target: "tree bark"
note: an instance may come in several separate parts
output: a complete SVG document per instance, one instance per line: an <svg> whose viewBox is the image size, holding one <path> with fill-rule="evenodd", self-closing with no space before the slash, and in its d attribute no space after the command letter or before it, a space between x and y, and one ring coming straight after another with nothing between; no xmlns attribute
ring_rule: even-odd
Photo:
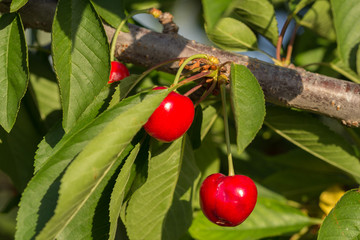
<svg viewBox="0 0 360 240"><path fill-rule="evenodd" d="M347 81L341 80L318 74L309 72L299 68L292 69L278 66L245 56L228 52L209 46L204 45L187 39L177 34L168 34L155 32L150 30L133 25L129 25L130 33L121 33L117 41L117 46L115 55L120 61L129 62L146 67L150 67L172 58L185 57L201 53L211 55L219 58L220 62L230 61L247 66L255 76L259 82L264 92L267 101L281 106L296 108L317 113L338 119L347 126L360 127L360 85ZM40 29L47 31L51 31L52 20L55 12L56 5L56 1L52 0L30 0L20 11L23 22L26 27ZM3 0L0 4L0 12L8 12L11 0ZM163 66L161 70L172 73L176 71L177 64ZM115 30L107 25L104 25L110 43Z"/></svg>

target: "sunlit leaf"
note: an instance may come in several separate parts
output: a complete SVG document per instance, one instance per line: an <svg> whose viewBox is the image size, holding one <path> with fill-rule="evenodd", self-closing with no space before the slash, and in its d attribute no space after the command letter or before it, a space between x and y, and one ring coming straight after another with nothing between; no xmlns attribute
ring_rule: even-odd
<svg viewBox="0 0 360 240"><path fill-rule="evenodd" d="M359 230L360 222L359 218L360 214L360 194L359 189L354 189L347 192L338 202L330 213L325 219L323 223L320 228L318 238L320 240L333 239L352 240L359 239L360 235L360 228Z"/></svg>
<svg viewBox="0 0 360 240"><path fill-rule="evenodd" d="M10 12L14 12L18 10L25 5L28 1L29 0L12 0L10 7Z"/></svg>
<svg viewBox="0 0 360 240"><path fill-rule="evenodd" d="M265 102L264 95L260 86L256 79L247 67L241 65L231 64L231 102L236 124L238 152L242 152L253 139L262 126L265 115Z"/></svg>
<svg viewBox="0 0 360 240"><path fill-rule="evenodd" d="M63 113L63 125L66 132L73 127L85 110L88 105L107 83L108 79L110 66L108 41L101 21L89 1L85 0L60 0L58 5L53 24L52 31L52 49L54 66L60 85Z"/></svg>

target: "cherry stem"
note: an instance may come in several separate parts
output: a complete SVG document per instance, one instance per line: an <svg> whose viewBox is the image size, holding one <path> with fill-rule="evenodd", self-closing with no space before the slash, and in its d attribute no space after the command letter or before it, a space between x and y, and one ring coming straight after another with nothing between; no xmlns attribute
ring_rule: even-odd
<svg viewBox="0 0 360 240"><path fill-rule="evenodd" d="M281 57L280 55L282 44L283 39L287 28L292 19L292 16L288 16L283 26L277 42L276 55L276 59L281 62Z"/></svg>
<svg viewBox="0 0 360 240"><path fill-rule="evenodd" d="M287 52L285 62L286 65L289 65L291 61L291 57L294 43L295 41L297 31L299 27L299 26L297 23L293 31L290 42L289 43L287 48Z"/></svg>
<svg viewBox="0 0 360 240"><path fill-rule="evenodd" d="M183 70L187 64L188 63L194 59L199 58L203 58L208 59L208 55L204 54L197 54L189 57L185 60L184 61L179 68L175 77L174 81L172 85L174 86L177 85L181 74Z"/></svg>
<svg viewBox="0 0 360 240"><path fill-rule="evenodd" d="M195 108L214 90L216 86L217 82L216 80L213 80L212 84L208 90L204 92L204 93L199 100L194 106L195 106Z"/></svg>
<svg viewBox="0 0 360 240"><path fill-rule="evenodd" d="M117 39L119 35L121 30L126 22L132 17L137 14L144 13L149 13L150 9L145 9L143 10L138 10L131 13L122 20L115 32L113 36L111 45L110 54L110 60L111 62L115 60L115 51Z"/></svg>
<svg viewBox="0 0 360 240"><path fill-rule="evenodd" d="M190 95L202 87L202 85L200 84L198 85L197 85L188 91L184 94L183 95L188 97Z"/></svg>
<svg viewBox="0 0 360 240"><path fill-rule="evenodd" d="M221 96L223 112L224 123L225 133L225 137L227 149L228 165L228 176L234 176L235 174L232 157L230 142L229 129L228 122L228 118L226 108L226 88L225 84L221 84L220 88L221 90Z"/></svg>

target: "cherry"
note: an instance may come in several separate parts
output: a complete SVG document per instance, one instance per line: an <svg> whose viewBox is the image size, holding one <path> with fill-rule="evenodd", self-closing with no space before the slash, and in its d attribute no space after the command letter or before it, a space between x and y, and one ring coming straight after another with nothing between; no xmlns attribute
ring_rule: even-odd
<svg viewBox="0 0 360 240"><path fill-rule="evenodd" d="M182 95L175 92L170 92L166 98L162 102L159 107L155 110L148 120L144 127L144 128L149 135L160 141L165 142L170 142L175 140L182 136L189 128L193 122L195 110L192 101L187 97ZM152 90L166 89L166 87L156 87Z"/></svg>
<svg viewBox="0 0 360 240"><path fill-rule="evenodd" d="M111 69L108 83L111 83L122 80L124 78L128 77L130 74L128 70L125 65L117 61L112 61L111 64Z"/></svg>
<svg viewBox="0 0 360 240"><path fill-rule="evenodd" d="M254 209L257 199L257 191L256 186L252 180L248 177L243 175L226 176L220 173L216 173L207 177L202 184L200 190L200 203L202 211L209 220L214 223L221 226L236 226L242 223L250 214Z"/></svg>

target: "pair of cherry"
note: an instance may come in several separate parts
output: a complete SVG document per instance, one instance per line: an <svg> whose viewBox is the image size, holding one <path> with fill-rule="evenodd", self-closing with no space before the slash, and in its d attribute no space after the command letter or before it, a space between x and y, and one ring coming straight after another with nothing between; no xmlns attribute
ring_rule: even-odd
<svg viewBox="0 0 360 240"><path fill-rule="evenodd" d="M200 190L200 203L202 211L209 220L218 225L223 226L236 226L243 222L250 214L253 210L255 206L257 198L257 190L255 184L249 177L242 175L226 176L220 173L216 173L207 177L202 184ZM193 121L195 111L192 101L187 97L175 92L171 92L163 101L150 117L144 127L148 134L162 142L170 142L175 140L182 136L189 128ZM129 72L125 65L119 62L113 61L111 70L109 83L117 81L129 76ZM156 87L152 90L166 89L166 87Z"/></svg>

